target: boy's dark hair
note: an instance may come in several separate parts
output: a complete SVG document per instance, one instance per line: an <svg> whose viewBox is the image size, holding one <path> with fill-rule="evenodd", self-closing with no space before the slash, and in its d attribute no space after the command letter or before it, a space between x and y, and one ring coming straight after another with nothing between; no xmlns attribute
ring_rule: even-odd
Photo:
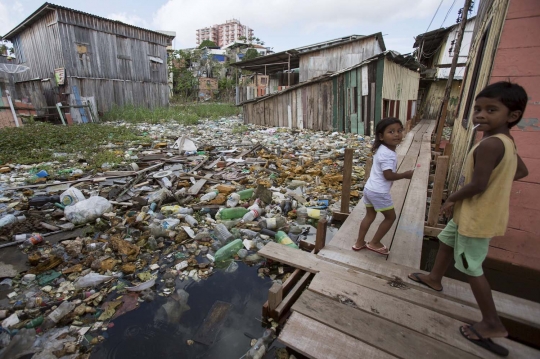
<svg viewBox="0 0 540 359"><path fill-rule="evenodd" d="M497 99L505 105L511 112L519 110L521 114L518 120L508 124L508 127L511 128L519 123L522 118L524 112L528 101L528 96L523 87L517 84L506 81L501 81L487 86L475 97L475 101L479 98L486 98Z"/></svg>
<svg viewBox="0 0 540 359"><path fill-rule="evenodd" d="M382 135L387 127L393 124L399 123L403 129L403 125L400 119L391 117L388 118L385 118L380 121L376 126L375 131L375 136L374 143L372 147L372 152L375 153L382 143L383 142L379 139L379 135Z"/></svg>

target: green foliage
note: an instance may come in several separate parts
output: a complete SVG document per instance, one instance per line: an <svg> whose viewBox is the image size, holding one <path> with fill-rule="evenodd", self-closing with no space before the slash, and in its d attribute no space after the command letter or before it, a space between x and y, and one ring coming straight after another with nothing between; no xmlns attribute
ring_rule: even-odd
<svg viewBox="0 0 540 359"><path fill-rule="evenodd" d="M199 49L201 49L205 47L217 47L217 46L214 41L208 40L203 40L201 44L199 45Z"/></svg>
<svg viewBox="0 0 540 359"><path fill-rule="evenodd" d="M18 128L6 128L0 129L0 162L9 163L27 164L58 160L53 153L78 153L92 166L97 166L103 151L100 147L110 142L132 141L141 138L134 134L132 130L122 126L115 127L104 124L90 124L67 126L57 126L46 123L34 122Z"/></svg>
<svg viewBox="0 0 540 359"><path fill-rule="evenodd" d="M240 134L244 133L248 131L248 126L239 124L236 124L232 129L232 133L235 134Z"/></svg>
<svg viewBox="0 0 540 359"><path fill-rule="evenodd" d="M114 108L103 116L103 121L124 121L134 123L149 123L156 124L171 121L175 121L187 125L192 125L197 124L199 119L203 118L214 119L235 115L239 113L239 109L235 106L230 104L205 103L203 104L198 104L178 105L167 107L151 109L131 106L119 107Z"/></svg>
<svg viewBox="0 0 540 359"><path fill-rule="evenodd" d="M259 54L257 50L255 49L248 49L246 52L245 57L244 55L243 61L245 61L253 59L259 57Z"/></svg>

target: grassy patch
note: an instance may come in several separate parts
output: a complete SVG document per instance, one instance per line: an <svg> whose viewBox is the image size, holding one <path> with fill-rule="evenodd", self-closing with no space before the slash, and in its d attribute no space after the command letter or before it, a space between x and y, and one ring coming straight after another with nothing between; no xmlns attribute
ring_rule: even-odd
<svg viewBox="0 0 540 359"><path fill-rule="evenodd" d="M0 129L0 160L2 164L9 163L28 164L67 159L64 155L57 156L53 154L78 154L88 162L91 167L100 167L103 162L116 163L121 161L122 154L104 150L101 146L111 142L133 141L141 138L124 126L112 126L101 124L90 124L67 126L58 126L38 122L18 128L8 128Z"/></svg>
<svg viewBox="0 0 540 359"><path fill-rule="evenodd" d="M232 133L235 134L240 134L244 133L248 131L248 126L239 124L237 124L232 127Z"/></svg>
<svg viewBox="0 0 540 359"><path fill-rule="evenodd" d="M207 103L209 104L198 104L180 105L150 109L132 106L116 107L106 113L103 117L103 121L124 121L132 123L149 123L154 124L172 121L187 125L196 125L201 118L217 119L222 117L226 117L239 114L239 110L235 105L227 104Z"/></svg>

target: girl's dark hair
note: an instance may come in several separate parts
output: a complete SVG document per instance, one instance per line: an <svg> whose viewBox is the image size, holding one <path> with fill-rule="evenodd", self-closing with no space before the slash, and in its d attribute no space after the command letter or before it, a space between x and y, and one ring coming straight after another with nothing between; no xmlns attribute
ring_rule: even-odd
<svg viewBox="0 0 540 359"><path fill-rule="evenodd" d="M512 112L517 110L521 111L521 115L518 120L508 124L509 129L510 128L517 125L522 118L524 112L528 101L528 95L522 86L508 81L503 81L494 83L486 87L476 96L475 101L479 98L486 98L497 99L501 102Z"/></svg>
<svg viewBox="0 0 540 359"><path fill-rule="evenodd" d="M385 118L380 121L376 126L375 131L375 136L374 143L372 147L372 152L375 153L382 143L383 142L379 139L379 135L383 135L386 128L387 127L393 124L399 123L403 129L403 125L400 119L391 117L387 118Z"/></svg>

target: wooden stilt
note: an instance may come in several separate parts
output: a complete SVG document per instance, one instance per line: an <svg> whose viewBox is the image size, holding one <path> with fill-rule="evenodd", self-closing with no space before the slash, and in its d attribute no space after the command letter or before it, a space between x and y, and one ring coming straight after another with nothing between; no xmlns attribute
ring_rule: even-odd
<svg viewBox="0 0 540 359"><path fill-rule="evenodd" d="M327 223L326 219L320 219L318 223L317 230L315 245L314 251L317 253L325 246L326 235L327 227Z"/></svg>
<svg viewBox="0 0 540 359"><path fill-rule="evenodd" d="M439 214L442 201L443 194L449 162L449 156L437 156L437 163L434 181L434 185L432 194L431 199L427 222L428 226L433 226L438 223Z"/></svg>

